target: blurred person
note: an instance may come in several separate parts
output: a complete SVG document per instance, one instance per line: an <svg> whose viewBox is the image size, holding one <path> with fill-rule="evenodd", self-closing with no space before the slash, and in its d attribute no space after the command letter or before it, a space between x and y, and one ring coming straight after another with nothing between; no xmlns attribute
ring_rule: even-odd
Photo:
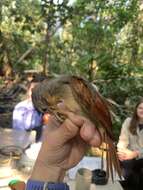
<svg viewBox="0 0 143 190"><path fill-rule="evenodd" d="M133 184L134 188L140 189L140 185L143 184L143 136L143 99L142 99L136 104L135 109L133 115L125 120L122 126L121 132L117 146L119 160L121 161L121 165L123 169L123 174L126 183L132 186Z"/></svg>
<svg viewBox="0 0 143 190"><path fill-rule="evenodd" d="M34 130L36 131L36 141L39 141L41 137L42 131L42 113L38 112L34 107L33 103L32 102L31 96L32 94L32 90L37 84L43 80L45 79L41 77L33 79L30 83L29 82L27 93L26 99L20 102L14 107L12 121L12 125L13 129L29 131Z"/></svg>

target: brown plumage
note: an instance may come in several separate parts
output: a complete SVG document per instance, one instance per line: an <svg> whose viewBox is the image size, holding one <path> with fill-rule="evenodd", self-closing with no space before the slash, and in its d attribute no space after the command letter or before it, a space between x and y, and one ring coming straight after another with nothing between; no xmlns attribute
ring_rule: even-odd
<svg viewBox="0 0 143 190"><path fill-rule="evenodd" d="M73 76L62 76L55 79L48 81L44 81L39 85L36 86L33 91L32 98L34 105L39 111L43 113L48 112L56 116L57 120L61 122L67 117L62 113L57 106L57 104L64 101L64 105L71 111L84 116L88 117L98 128L102 137L102 141L107 144L107 152L106 156L107 166L107 174L111 173L112 180L113 178L113 166L121 178L121 174L120 167L116 152L116 148L114 146L113 142L112 123L110 113L107 105L105 100L95 88L91 83L79 77Z"/></svg>

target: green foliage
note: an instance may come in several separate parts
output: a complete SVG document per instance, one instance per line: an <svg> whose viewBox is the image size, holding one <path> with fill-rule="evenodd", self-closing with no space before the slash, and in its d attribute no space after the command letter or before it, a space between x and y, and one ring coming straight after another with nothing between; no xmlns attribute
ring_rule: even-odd
<svg viewBox="0 0 143 190"><path fill-rule="evenodd" d="M41 39L42 35L42 29L43 29L40 17L40 9L39 5L38 0L32 1L33 0L24 1L26 0L19 1L15 0L11 1L11 0L4 1L2 0L1 5L2 14L1 29L0 28L2 35L2 46L4 46L3 53L6 49L8 50L8 54L13 65L14 70L26 68L28 63L25 59L24 65L16 61L24 54L26 50L32 46L33 46ZM31 64L33 63L30 60Z"/></svg>
<svg viewBox="0 0 143 190"><path fill-rule="evenodd" d="M139 97L142 96L143 72L143 62L142 58L143 50L143 24L142 3L137 0L87 0L76 0L72 5L69 1L35 0L1 0L1 5L0 18L1 22L0 31L0 68L2 68L6 55L14 70L19 72L25 69L33 69L46 68L50 74L74 74L82 76L90 80L95 82L102 94L116 102L119 106L116 107L115 111L118 116L114 118L115 132L118 136L122 122L126 116L131 114L134 105ZM23 57L29 50L29 52L23 59Z"/></svg>

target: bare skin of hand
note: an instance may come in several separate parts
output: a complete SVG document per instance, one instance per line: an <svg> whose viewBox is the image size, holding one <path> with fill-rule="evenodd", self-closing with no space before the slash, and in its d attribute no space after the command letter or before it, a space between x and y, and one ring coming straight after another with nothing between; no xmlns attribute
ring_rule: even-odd
<svg viewBox="0 0 143 190"><path fill-rule="evenodd" d="M121 151L117 153L118 155L119 160L121 161L133 159L138 157L139 156L139 152L137 151L126 150L125 152L123 151Z"/></svg>
<svg viewBox="0 0 143 190"><path fill-rule="evenodd" d="M45 130L41 149L31 176L32 179L46 181L62 181L66 170L75 166L76 166L83 157L86 151L89 146L96 146L98 147L101 143L101 139L100 135L98 131L95 127L93 123L84 117L67 111L66 113L67 117L67 119L61 124L57 122L53 116L49 116L48 122L48 126ZM43 175L40 175L40 170Z"/></svg>

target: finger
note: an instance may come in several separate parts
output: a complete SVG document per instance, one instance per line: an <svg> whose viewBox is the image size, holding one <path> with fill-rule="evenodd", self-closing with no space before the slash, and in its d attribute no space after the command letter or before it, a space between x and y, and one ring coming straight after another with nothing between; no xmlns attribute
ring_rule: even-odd
<svg viewBox="0 0 143 190"><path fill-rule="evenodd" d="M124 151L120 151L121 154L126 154L126 152Z"/></svg>
<svg viewBox="0 0 143 190"><path fill-rule="evenodd" d="M119 160L121 160L121 161L125 159L123 156L118 156Z"/></svg>
<svg viewBox="0 0 143 190"><path fill-rule="evenodd" d="M118 155L123 155L123 153L121 152L117 152Z"/></svg>
<svg viewBox="0 0 143 190"><path fill-rule="evenodd" d="M119 158L120 161L124 161L126 159L122 158Z"/></svg>
<svg viewBox="0 0 143 190"><path fill-rule="evenodd" d="M125 156L121 155L118 155L119 158L123 158Z"/></svg>
<svg viewBox="0 0 143 190"><path fill-rule="evenodd" d="M77 125L81 126L83 123L85 119L83 116L80 116L75 113L74 112L70 110L71 109L67 107L64 103L64 102L60 103L56 106L60 109L60 113L62 113L68 117L66 118L68 118L74 123Z"/></svg>
<svg viewBox="0 0 143 190"><path fill-rule="evenodd" d="M73 138L79 133L79 129L80 127L74 124L70 119L66 119L63 123L64 124L61 124L59 128L57 128L54 132L53 130L53 134L55 141L59 144L63 144L67 142L69 140Z"/></svg>
<svg viewBox="0 0 143 190"><path fill-rule="evenodd" d="M63 111L67 116L67 118L60 127L57 131L60 136L60 132L61 134L61 139L65 140L63 141L65 142L70 139L77 135L78 132L81 127L82 127L80 134L83 140L87 142L90 145L95 146L99 146L101 143L101 138L100 133L96 129L93 123L85 117L74 114L73 112L65 111L66 108L64 104L63 105L61 102L60 107L62 106L64 111Z"/></svg>
<svg viewBox="0 0 143 190"><path fill-rule="evenodd" d="M89 120L85 120L84 124L83 125L80 130L80 134L83 140L85 141L90 145L96 147L97 145L97 147L101 145L101 136L99 132L95 127L93 123L92 124Z"/></svg>
<svg viewBox="0 0 143 190"><path fill-rule="evenodd" d="M118 150L117 154L121 155L125 155L125 152L120 151L120 153Z"/></svg>
<svg viewBox="0 0 143 190"><path fill-rule="evenodd" d="M67 115L70 120L76 125L81 127L80 131L80 135L84 141L86 141L89 145L94 146L100 146L101 144L101 136L99 132L96 128L94 124L88 119L82 116L75 115L74 113L70 112L66 112Z"/></svg>

